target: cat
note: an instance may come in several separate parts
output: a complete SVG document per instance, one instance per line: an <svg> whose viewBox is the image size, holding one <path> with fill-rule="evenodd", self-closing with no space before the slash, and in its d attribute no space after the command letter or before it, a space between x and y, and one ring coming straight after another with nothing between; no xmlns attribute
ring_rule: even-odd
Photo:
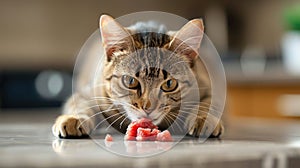
<svg viewBox="0 0 300 168"><path fill-rule="evenodd" d="M211 105L211 86L208 74L202 62L198 57L198 52L204 32L204 27L202 19L194 19L185 24L179 31L167 31L164 26L151 22L146 23L140 22L132 26L125 28L110 16L106 15L102 15L99 22L102 42L104 50L104 66L100 74L96 77L95 81L97 85L89 91L85 91L79 88L66 102L63 108L63 114L57 118L52 128L54 136L62 138L78 138L88 136L94 128L98 126L103 120L107 121L112 127L125 134L127 127L131 122L144 117L149 118L162 130L167 129L178 118L181 122L180 115L183 95L189 95L199 92L200 97L199 104L196 109L196 115L188 114L187 109L181 112L187 114L184 121L188 129L187 135L198 137L207 133L203 129L209 129L211 133L206 136L218 137L225 131L221 121L212 117L208 117L209 110L214 108ZM187 77L187 72L190 72L196 79L194 82ZM87 83L86 74L81 74L82 83ZM199 88L195 91L191 86L196 83ZM175 123L180 127L182 123ZM209 124L204 124L207 119Z"/></svg>

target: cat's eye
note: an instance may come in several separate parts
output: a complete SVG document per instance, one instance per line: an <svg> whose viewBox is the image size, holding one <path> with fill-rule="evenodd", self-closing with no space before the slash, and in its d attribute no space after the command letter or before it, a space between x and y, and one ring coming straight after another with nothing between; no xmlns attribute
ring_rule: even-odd
<svg viewBox="0 0 300 168"><path fill-rule="evenodd" d="M133 77L127 75L123 75L122 78L122 82L125 87L131 89L137 89L139 87L139 83L138 80Z"/></svg>
<svg viewBox="0 0 300 168"><path fill-rule="evenodd" d="M171 79L170 79L165 82L161 85L161 89L165 92L171 92L177 89L178 85L177 80L173 78Z"/></svg>

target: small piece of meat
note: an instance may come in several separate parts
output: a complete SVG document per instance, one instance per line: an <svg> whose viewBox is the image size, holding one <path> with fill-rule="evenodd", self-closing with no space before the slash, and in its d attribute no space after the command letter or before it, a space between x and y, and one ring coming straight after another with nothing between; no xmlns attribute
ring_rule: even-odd
<svg viewBox="0 0 300 168"><path fill-rule="evenodd" d="M160 132L158 133L156 139L158 141L163 141L164 142L169 141L173 141L172 137L169 131L168 130L164 130L166 131Z"/></svg>
<svg viewBox="0 0 300 168"><path fill-rule="evenodd" d="M113 141L113 137L109 134L108 133L105 137L105 141L113 142L111 141Z"/></svg>

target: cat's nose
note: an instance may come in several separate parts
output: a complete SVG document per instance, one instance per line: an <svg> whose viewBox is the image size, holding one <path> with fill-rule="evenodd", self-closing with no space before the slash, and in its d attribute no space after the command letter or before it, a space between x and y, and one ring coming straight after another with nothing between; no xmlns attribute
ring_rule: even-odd
<svg viewBox="0 0 300 168"><path fill-rule="evenodd" d="M142 107L143 110L147 113L151 113L152 110L150 110L151 106L151 104L150 100L147 100Z"/></svg>

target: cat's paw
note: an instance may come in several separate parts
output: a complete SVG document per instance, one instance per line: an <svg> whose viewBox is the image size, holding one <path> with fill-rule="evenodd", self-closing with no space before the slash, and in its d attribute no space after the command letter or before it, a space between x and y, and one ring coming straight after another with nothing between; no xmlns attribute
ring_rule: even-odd
<svg viewBox="0 0 300 168"><path fill-rule="evenodd" d="M213 138L220 137L224 132L224 127L221 121L217 121L217 120L212 118L208 118L204 116L198 116L193 125L190 126L189 132L188 134L195 137L208 137Z"/></svg>
<svg viewBox="0 0 300 168"><path fill-rule="evenodd" d="M90 133L92 128L93 128L93 124L91 120L86 119L86 117L79 116L75 115L62 115L57 118L55 123L52 128L52 133L53 131L54 136L61 138L79 138L88 137L89 133Z"/></svg>
<svg viewBox="0 0 300 168"><path fill-rule="evenodd" d="M220 120L214 130L210 136L210 138L217 138L221 136L223 134L224 134L225 129L221 121Z"/></svg>

